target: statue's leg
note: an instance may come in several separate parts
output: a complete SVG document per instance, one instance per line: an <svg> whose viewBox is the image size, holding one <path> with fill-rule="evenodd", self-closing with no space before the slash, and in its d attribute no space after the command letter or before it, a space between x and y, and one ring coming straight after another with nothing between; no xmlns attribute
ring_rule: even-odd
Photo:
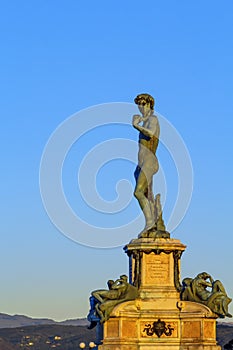
<svg viewBox="0 0 233 350"><path fill-rule="evenodd" d="M227 295L224 287L222 283L218 280L217 280L213 282L212 291L212 293L219 292L221 292L225 294L226 295Z"/></svg>
<svg viewBox="0 0 233 350"><path fill-rule="evenodd" d="M93 314L94 316L95 310L95 306L97 302L97 301L92 295L89 299L90 305L90 310L88 315L87 318L91 323L91 318Z"/></svg>
<svg viewBox="0 0 233 350"><path fill-rule="evenodd" d="M88 329L90 329L94 328L97 324L98 316L96 314L96 307L97 301L95 297L92 296L89 298L90 302L90 310L87 316L87 318L90 323L90 326L89 324Z"/></svg>
<svg viewBox="0 0 233 350"><path fill-rule="evenodd" d="M136 183L137 183L138 179L141 169L138 165L135 170L134 175Z"/></svg>
<svg viewBox="0 0 233 350"><path fill-rule="evenodd" d="M149 181L150 179L148 175L146 176L143 170L141 170L137 180L136 187L134 192L134 196L136 197L143 212L145 217L146 222L146 226L145 229L147 229L151 228L154 224L154 216L151 211L151 208L150 203L146 195L148 192Z"/></svg>
<svg viewBox="0 0 233 350"><path fill-rule="evenodd" d="M223 309L225 316L229 317L233 317L232 316L228 311L228 305L232 300L232 299L226 296L223 301Z"/></svg>
<svg viewBox="0 0 233 350"><path fill-rule="evenodd" d="M98 304L96 304L96 311L98 315L100 318L100 323L103 323L105 321L104 314L100 308L100 305Z"/></svg>
<svg viewBox="0 0 233 350"><path fill-rule="evenodd" d="M213 291L219 291L226 295L225 296L223 300L222 306L224 314L228 317L232 317L232 316L228 311L228 305L232 300L232 299L228 297L224 287L222 283L218 280L216 280L213 284Z"/></svg>
<svg viewBox="0 0 233 350"><path fill-rule="evenodd" d="M102 323L108 320L114 307L124 301L124 299L120 299L118 300L109 300L105 302L101 305L99 305L99 308L103 315L103 317L101 321L100 322Z"/></svg>

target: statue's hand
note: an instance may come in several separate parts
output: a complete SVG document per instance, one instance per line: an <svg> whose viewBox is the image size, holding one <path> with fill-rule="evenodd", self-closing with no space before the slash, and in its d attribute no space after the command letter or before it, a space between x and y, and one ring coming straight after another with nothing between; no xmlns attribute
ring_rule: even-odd
<svg viewBox="0 0 233 350"><path fill-rule="evenodd" d="M132 122L133 126L137 126L143 119L142 116L138 115L134 115L133 117L133 121Z"/></svg>

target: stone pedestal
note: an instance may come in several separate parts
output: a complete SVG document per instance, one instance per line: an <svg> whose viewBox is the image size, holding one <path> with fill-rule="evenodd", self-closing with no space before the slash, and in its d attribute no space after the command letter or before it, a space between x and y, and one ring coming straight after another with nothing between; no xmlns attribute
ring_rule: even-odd
<svg viewBox="0 0 233 350"><path fill-rule="evenodd" d="M138 287L141 299L156 298L170 300L179 298L179 293L181 288L179 275L180 273L180 258L183 251L185 250L186 246L182 244L179 240L173 239L163 239L144 238L132 240L124 249L129 257L130 275L130 283Z"/></svg>
<svg viewBox="0 0 233 350"><path fill-rule="evenodd" d="M186 247L179 240L173 239L164 239L143 238L133 240L124 248L129 257L130 275L130 282L139 288L139 298L135 300L122 303L116 306L111 314L109 320L104 323L104 335L103 344L98 347L99 350L151 350L155 349L166 350L218 350L222 349L216 344L216 320L217 316L207 306L197 303L180 301L180 292L181 288L179 275L180 273L180 258Z"/></svg>

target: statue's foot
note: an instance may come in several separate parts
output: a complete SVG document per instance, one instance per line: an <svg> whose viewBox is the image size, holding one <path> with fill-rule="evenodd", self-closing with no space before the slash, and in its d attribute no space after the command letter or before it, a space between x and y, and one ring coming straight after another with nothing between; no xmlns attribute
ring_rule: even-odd
<svg viewBox="0 0 233 350"><path fill-rule="evenodd" d="M170 237L170 233L168 231L162 230L157 230L156 233L156 238L162 238L169 239Z"/></svg>
<svg viewBox="0 0 233 350"><path fill-rule="evenodd" d="M103 324L105 322L105 318L103 316L100 320L100 324Z"/></svg>
<svg viewBox="0 0 233 350"><path fill-rule="evenodd" d="M97 322L95 321L91 321L90 325L86 328L91 329L93 329L97 324Z"/></svg>
<svg viewBox="0 0 233 350"><path fill-rule="evenodd" d="M152 223L150 225L150 223L145 226L145 227L138 236L138 238L146 238L150 237L150 235L151 233L156 231L156 224L155 226L154 222Z"/></svg>
<svg viewBox="0 0 233 350"><path fill-rule="evenodd" d="M166 238L166 239L170 238L170 233L166 231L162 230L158 230L155 224L151 225L153 226L146 226L143 230L138 236L138 238Z"/></svg>

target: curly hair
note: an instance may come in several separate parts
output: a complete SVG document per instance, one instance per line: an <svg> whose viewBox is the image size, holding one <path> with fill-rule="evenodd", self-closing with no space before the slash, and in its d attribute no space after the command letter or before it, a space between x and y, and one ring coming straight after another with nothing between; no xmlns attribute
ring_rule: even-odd
<svg viewBox="0 0 233 350"><path fill-rule="evenodd" d="M141 101L145 101L146 103L150 103L150 107L153 111L154 107L154 102L155 104L154 98L150 95L146 93L141 94L137 95L135 99L134 98L134 102L138 105L139 105Z"/></svg>

